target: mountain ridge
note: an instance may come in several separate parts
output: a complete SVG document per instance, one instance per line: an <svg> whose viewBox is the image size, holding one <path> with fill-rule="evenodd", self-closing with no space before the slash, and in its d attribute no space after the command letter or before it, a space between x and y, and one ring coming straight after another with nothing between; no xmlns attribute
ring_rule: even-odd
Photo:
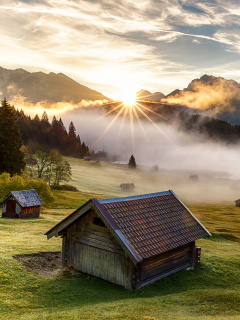
<svg viewBox="0 0 240 320"><path fill-rule="evenodd" d="M195 79L190 82L187 87L182 90L176 89L160 101L162 102L171 104L175 104L177 108L189 113L194 113L216 118L230 122L232 124L240 124L240 84L234 80L230 80L220 77L210 76L205 74L198 79Z"/></svg>
<svg viewBox="0 0 240 320"><path fill-rule="evenodd" d="M7 69L0 67L0 84L1 98L5 97L11 101L13 97L20 96L30 103L37 103L43 101L49 103L65 102L78 103L82 100L92 100L90 101L100 100L113 101L111 99L98 92L80 84L63 73L57 73L51 72L47 74L41 71L37 72L29 72L21 68L13 70Z"/></svg>
<svg viewBox="0 0 240 320"><path fill-rule="evenodd" d="M21 68L15 69L6 69L0 66L0 98L3 99L4 97L12 103L16 105L20 102L31 104L41 103L46 109L55 103L64 102L76 105L80 107L83 100L95 102L91 105L99 106L103 103L111 103L113 100L96 91L89 88L77 82L65 74L51 72L47 74L41 71L35 72L29 72ZM230 122L232 124L240 124L240 84L233 80L228 80L223 78L205 74L199 78L192 80L187 87L181 90L177 89L166 95L160 92L151 93L150 91L143 89L136 93L136 100L158 102L173 105L177 108L187 113L206 116Z"/></svg>
<svg viewBox="0 0 240 320"><path fill-rule="evenodd" d="M136 98L139 100L146 100L155 102L159 102L161 99L165 97L165 95L163 93L159 92L151 93L151 92L147 90L141 89L140 91L136 93Z"/></svg>

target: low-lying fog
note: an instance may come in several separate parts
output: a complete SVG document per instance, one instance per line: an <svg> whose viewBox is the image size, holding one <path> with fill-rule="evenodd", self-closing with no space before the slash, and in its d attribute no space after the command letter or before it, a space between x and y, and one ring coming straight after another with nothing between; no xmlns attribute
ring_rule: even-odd
<svg viewBox="0 0 240 320"><path fill-rule="evenodd" d="M131 128L130 121L127 119L120 130L122 117L113 122L113 116L102 117L98 114L93 112L91 114L84 112L79 113L73 112L61 116L67 128L72 120L81 139L81 140L96 151L100 150L104 150L111 154L117 154L120 160L127 163L132 153L134 155L138 164L149 166L157 165L161 168L169 169L185 169L194 171L197 170L205 170L222 171L230 173L233 178L240 178L240 165L239 161L240 151L240 146L227 146L223 144L213 142L206 139L177 131L174 127L158 123L154 125L146 121L142 121L144 134L136 119L134 121L134 129ZM107 131L107 127L112 123L111 127Z"/></svg>
<svg viewBox="0 0 240 320"><path fill-rule="evenodd" d="M134 120L134 128L132 128L128 119L122 124L122 117L113 122L113 116L100 117L102 115L95 112L90 113L73 111L73 112L61 116L67 128L72 120L81 139L96 151L101 150L107 151L110 154L117 155L122 163L127 163L132 153L135 156L137 164L141 166L143 174L141 177L141 172L128 173L115 183L119 189L119 183L128 182L132 182L139 186L135 190L135 194L162 191L167 189L171 189L178 194L190 202L197 201L226 201L230 202L240 198L240 177L240 165L239 160L240 146L228 146L185 133L181 133L171 126L160 124L155 125L143 120L143 130L135 118ZM190 181L190 175L198 175L198 181ZM105 179L107 179L107 169L105 169ZM150 175L145 175L147 170ZM111 193L111 189L106 191Z"/></svg>

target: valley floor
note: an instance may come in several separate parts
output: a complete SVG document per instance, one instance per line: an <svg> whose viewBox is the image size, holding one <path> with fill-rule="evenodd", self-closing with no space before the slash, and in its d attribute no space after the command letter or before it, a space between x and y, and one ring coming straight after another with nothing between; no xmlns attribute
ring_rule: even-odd
<svg viewBox="0 0 240 320"><path fill-rule="evenodd" d="M119 191L119 181L123 181L123 176L119 177L112 166L105 168L108 172L112 171L112 180L105 174L106 181L99 187L103 173L93 172L89 179L90 166L95 164L84 164L85 170L79 168L79 177L75 173L73 182L82 192L53 191L56 199L52 207L43 209L39 219L18 220L12 219L0 219L0 319L39 320L62 319L95 320L121 319L125 320L160 319L178 320L185 319L216 319L221 320L240 319L240 208L235 206L232 200L212 203L208 202L187 200L188 207L212 234L211 238L197 241L197 245L201 246L202 250L201 263L195 270L180 272L137 291L128 291L121 287L85 274L63 270L59 265L59 253L61 249L61 238L54 238L47 240L44 233L85 202L92 197L103 198L122 195ZM134 181L141 194L145 186L138 179ZM77 170L78 163L74 163L73 169ZM148 192L154 190L149 187Z"/></svg>

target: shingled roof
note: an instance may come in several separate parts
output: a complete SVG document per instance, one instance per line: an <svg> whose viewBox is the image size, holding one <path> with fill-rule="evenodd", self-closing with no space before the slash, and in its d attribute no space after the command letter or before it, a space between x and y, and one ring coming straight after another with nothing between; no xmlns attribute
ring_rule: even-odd
<svg viewBox="0 0 240 320"><path fill-rule="evenodd" d="M10 192L3 202L4 202L8 199L11 194L19 204L20 206L24 208L27 207L38 206L43 205L43 203L39 197L38 194L35 189L30 189L32 190L13 191Z"/></svg>
<svg viewBox="0 0 240 320"><path fill-rule="evenodd" d="M105 223L108 228L116 235L118 239L134 259L136 263L148 258L163 253L201 238L212 235L207 230L171 190L163 192L120 198L103 199L103 200L92 199L46 233L49 238L60 233L76 220L90 208L96 208L99 215Z"/></svg>

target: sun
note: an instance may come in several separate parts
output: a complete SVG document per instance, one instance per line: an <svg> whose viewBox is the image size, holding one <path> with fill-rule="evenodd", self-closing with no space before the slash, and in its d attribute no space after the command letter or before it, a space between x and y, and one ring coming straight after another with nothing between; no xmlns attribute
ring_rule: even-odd
<svg viewBox="0 0 240 320"><path fill-rule="evenodd" d="M146 140L148 140L142 120L145 118L150 123L162 134L172 143L174 143L169 136L162 130L158 124L157 124L151 119L150 114L157 116L166 121L168 121L168 119L152 110L152 108L146 105L143 100L138 99L137 93L132 93L134 92L129 85L129 88L119 93L116 98L118 98L112 104L110 110L103 115L99 117L96 121L111 114L113 115L113 117L102 133L98 137L94 142L90 148L92 151L97 144L98 144L113 125L115 125L117 120L121 119L119 123L119 128L116 140L116 144L124 127L127 122L127 118L129 120L131 132L130 138L132 145L133 152L135 149L135 127L139 126Z"/></svg>
<svg viewBox="0 0 240 320"><path fill-rule="evenodd" d="M122 101L124 105L129 106L133 106L136 102L136 94L134 93L127 92L123 94L121 98L121 102Z"/></svg>

